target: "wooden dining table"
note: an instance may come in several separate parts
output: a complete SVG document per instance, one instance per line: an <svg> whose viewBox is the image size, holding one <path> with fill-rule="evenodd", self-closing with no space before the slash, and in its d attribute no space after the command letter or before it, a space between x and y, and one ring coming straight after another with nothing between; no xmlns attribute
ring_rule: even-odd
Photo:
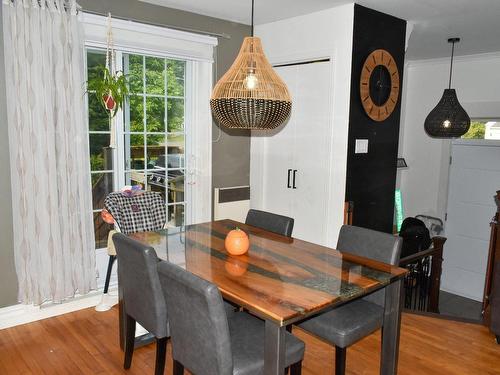
<svg viewBox="0 0 500 375"><path fill-rule="evenodd" d="M224 299L244 308L265 321L265 350L264 375L283 375L285 367L285 337L286 327L369 294L385 287L385 309L383 321L380 375L397 374L402 298L402 282L407 270L308 242L283 236L255 227L231 220L222 220L153 232L136 233L129 236L154 248L160 259L176 264L206 280L217 285ZM228 232L237 227L249 234L250 247L246 255L230 256L225 249L224 241ZM123 323L120 334L123 341Z"/></svg>

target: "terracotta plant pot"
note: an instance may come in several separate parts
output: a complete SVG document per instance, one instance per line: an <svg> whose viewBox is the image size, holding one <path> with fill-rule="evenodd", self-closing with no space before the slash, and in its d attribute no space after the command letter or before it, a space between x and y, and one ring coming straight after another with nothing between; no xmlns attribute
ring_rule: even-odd
<svg viewBox="0 0 500 375"><path fill-rule="evenodd" d="M240 255L244 254L248 251L249 247L249 239L246 233L238 228L234 229L236 230L231 230L227 235L225 241L225 247L229 254L234 255Z"/></svg>
<svg viewBox="0 0 500 375"><path fill-rule="evenodd" d="M114 99L111 95L103 95L103 101L107 110L111 110L115 109L116 105L116 101Z"/></svg>

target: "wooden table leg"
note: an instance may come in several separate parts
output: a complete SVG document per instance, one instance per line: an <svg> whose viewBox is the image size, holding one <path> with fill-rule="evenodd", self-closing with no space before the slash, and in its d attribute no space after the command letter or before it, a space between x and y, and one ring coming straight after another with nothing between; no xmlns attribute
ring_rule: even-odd
<svg viewBox="0 0 500 375"><path fill-rule="evenodd" d="M401 317L401 312L403 304L404 290L402 286L403 278L392 283L385 288L385 308L382 332L382 343L381 354L380 375L397 375L399 348Z"/></svg>
<svg viewBox="0 0 500 375"><path fill-rule="evenodd" d="M280 326L272 321L265 321L265 342L264 375L283 375L285 370L285 335L286 331L284 326Z"/></svg>

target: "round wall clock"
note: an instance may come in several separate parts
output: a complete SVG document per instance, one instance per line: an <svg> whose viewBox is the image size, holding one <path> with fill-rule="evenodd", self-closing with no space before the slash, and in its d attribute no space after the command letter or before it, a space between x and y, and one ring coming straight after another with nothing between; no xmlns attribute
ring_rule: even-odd
<svg viewBox="0 0 500 375"><path fill-rule="evenodd" d="M388 118L395 109L399 96L400 79L398 69L395 60L389 52L383 49L379 49L372 52L366 60L362 68L360 80L360 94L363 107L367 115L375 121L380 122Z"/></svg>

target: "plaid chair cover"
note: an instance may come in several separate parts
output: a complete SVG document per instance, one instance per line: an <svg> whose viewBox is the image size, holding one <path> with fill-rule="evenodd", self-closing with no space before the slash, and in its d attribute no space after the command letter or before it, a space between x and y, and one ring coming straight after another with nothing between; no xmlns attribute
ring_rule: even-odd
<svg viewBox="0 0 500 375"><path fill-rule="evenodd" d="M164 227L166 220L166 208L162 197L159 193L147 191L130 197L125 196L119 192L114 192L107 195L104 202L104 206L113 217L120 231L125 234L137 232L152 231L158 230Z"/></svg>

